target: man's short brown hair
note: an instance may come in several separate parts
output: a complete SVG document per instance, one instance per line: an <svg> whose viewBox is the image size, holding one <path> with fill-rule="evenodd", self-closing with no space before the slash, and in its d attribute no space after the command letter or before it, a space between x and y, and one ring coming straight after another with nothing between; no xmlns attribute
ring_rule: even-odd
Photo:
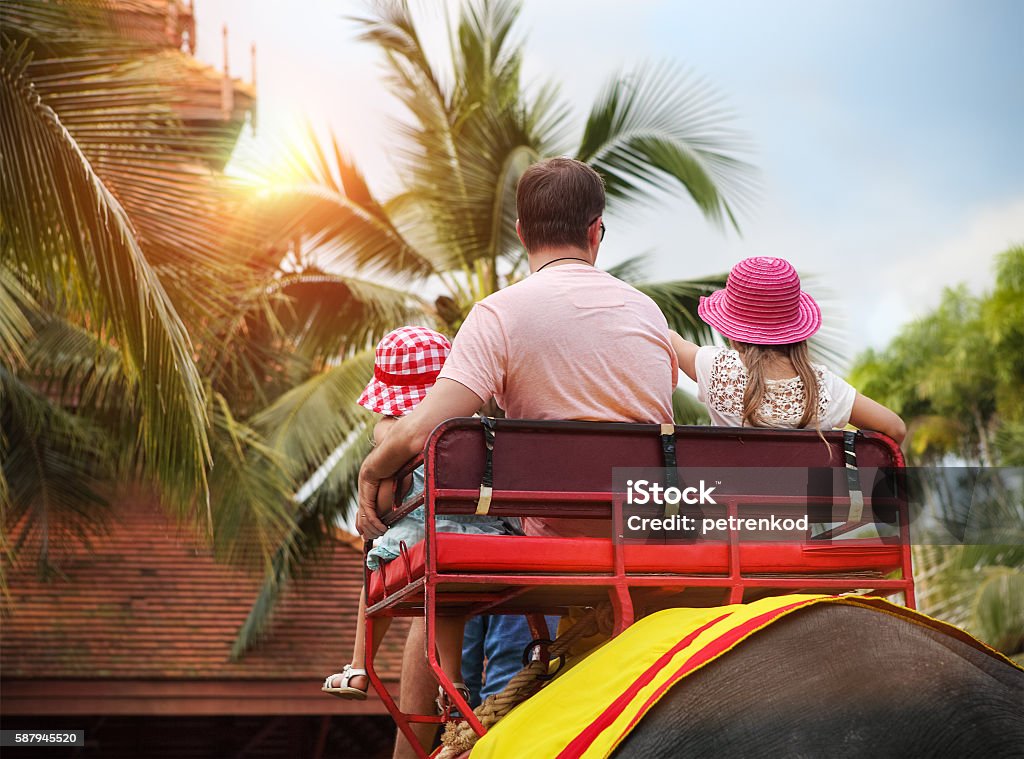
<svg viewBox="0 0 1024 759"><path fill-rule="evenodd" d="M603 213L605 206L605 193L603 180L595 170L583 162L568 158L553 158L531 165L520 178L517 188L517 209L522 239L528 251L551 247L570 246L586 250L588 246L587 231L590 224Z"/></svg>

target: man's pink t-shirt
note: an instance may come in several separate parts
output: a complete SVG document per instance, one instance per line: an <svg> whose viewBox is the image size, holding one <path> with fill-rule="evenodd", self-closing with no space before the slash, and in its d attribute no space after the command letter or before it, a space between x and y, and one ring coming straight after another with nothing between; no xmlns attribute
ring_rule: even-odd
<svg viewBox="0 0 1024 759"><path fill-rule="evenodd" d="M460 330L440 375L468 387L485 403L493 396L508 418L523 419L671 423L673 419L671 396L676 385L678 367L664 315L649 297L605 272L585 264L566 264L541 271L476 303ZM590 520L524 518L524 530L528 535L561 536L607 534L607 527Z"/></svg>

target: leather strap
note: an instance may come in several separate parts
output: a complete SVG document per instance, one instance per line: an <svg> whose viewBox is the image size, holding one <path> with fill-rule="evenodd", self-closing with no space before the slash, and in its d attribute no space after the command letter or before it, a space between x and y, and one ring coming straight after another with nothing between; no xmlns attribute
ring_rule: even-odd
<svg viewBox="0 0 1024 759"><path fill-rule="evenodd" d="M660 429L660 436L662 449L663 465L665 472L665 488L678 487L675 428L674 424L661 424ZM679 503L671 504L665 501L665 517L677 516L679 512Z"/></svg>
<svg viewBox="0 0 1024 759"><path fill-rule="evenodd" d="M855 448L857 433L850 431L844 431L844 459L846 470L850 502L848 522L856 523L862 521L864 509L864 498L861 486Z"/></svg>
<svg viewBox="0 0 1024 759"><path fill-rule="evenodd" d="M493 454L495 439L495 420L486 416L480 416L484 432L485 454L485 465L481 483L479 496L475 512L476 515L487 515L489 511L493 489Z"/></svg>

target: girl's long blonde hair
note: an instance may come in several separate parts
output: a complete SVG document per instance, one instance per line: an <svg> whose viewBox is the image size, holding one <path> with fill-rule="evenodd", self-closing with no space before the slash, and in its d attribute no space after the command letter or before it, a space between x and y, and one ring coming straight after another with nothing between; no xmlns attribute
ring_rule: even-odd
<svg viewBox="0 0 1024 759"><path fill-rule="evenodd" d="M820 420L818 416L819 390L816 372L811 365L807 340L795 343L780 345L764 345L731 341L735 349L739 352L747 374L747 381L743 399L742 421L744 426L763 427L772 426L759 414L766 392L766 368L778 358L788 358L803 383L804 391L804 408L799 427L806 428L814 422L820 433Z"/></svg>

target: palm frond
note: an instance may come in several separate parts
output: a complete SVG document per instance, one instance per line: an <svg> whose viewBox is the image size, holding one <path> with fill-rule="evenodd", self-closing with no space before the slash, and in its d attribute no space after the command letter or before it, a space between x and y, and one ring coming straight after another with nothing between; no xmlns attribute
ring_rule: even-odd
<svg viewBox="0 0 1024 759"><path fill-rule="evenodd" d="M268 405L271 401L290 388L294 378L306 378L312 370L309 362L294 354L292 343L286 339L285 330L279 322L275 298L267 293L265 284L244 291L231 314L219 316L207 324L206 331L211 337L201 352L199 362L202 373L213 390L229 398L236 413L245 418Z"/></svg>
<svg viewBox="0 0 1024 759"><path fill-rule="evenodd" d="M454 82L446 82L424 51L406 2L377 4L374 18L356 20L364 30L361 38L383 48L388 57L390 89L407 108L412 118L395 126L401 138L398 155L406 174L407 195L430 220L430 237L421 241L421 247L437 251L432 257L445 259L447 266L468 266L479 256L495 257L509 248L508 199L522 169L540 156L536 142L526 133L528 110L521 105L519 83L520 49L511 34L519 10L516 2L479 2L463 7L452 44Z"/></svg>
<svg viewBox="0 0 1024 759"><path fill-rule="evenodd" d="M279 455L268 448L254 431L236 420L223 394L211 393L214 405L210 412L213 423L211 443L215 465L211 471L210 485L216 508L212 508L213 544L216 558L240 565L264 568L292 527L290 502L294 486ZM138 406L133 387L125 382L120 353L82 328L52 317L43 324L27 356L36 384L46 397L74 411L74 417L99 426L110 452L107 475L118 474L118 479L130 479L137 469L135 437ZM48 433L59 438L65 433L55 428ZM192 512L186 516L205 518L205 514Z"/></svg>
<svg viewBox="0 0 1024 759"><path fill-rule="evenodd" d="M250 420L250 425L261 433L269 446L280 454L289 464L289 472L296 481L301 481L320 466L335 449L347 439L352 429L361 427L370 413L355 404L373 370L373 350L364 350L290 390Z"/></svg>
<svg viewBox="0 0 1024 759"><path fill-rule="evenodd" d="M8 371L25 364L24 346L34 331L25 311L28 309L34 311L39 307L31 295L20 283L12 270L4 263L0 261L0 363L5 364Z"/></svg>
<svg viewBox="0 0 1024 759"><path fill-rule="evenodd" d="M62 55L96 50L125 49L146 52L180 46L183 23L169 23L167 8L162 4L133 0L113 3L105 0L68 0L58 3L47 0L7 0L0 7L0 27L11 36L31 38L34 51Z"/></svg>
<svg viewBox="0 0 1024 759"><path fill-rule="evenodd" d="M847 347L848 341L841 313L841 305L833 291L821 284L820 276L810 273L801 275L802 289L812 293L825 316L821 328L808 341L809 350L812 359L826 365L839 374L844 375L852 360Z"/></svg>
<svg viewBox="0 0 1024 759"><path fill-rule="evenodd" d="M22 372L23 380L61 409L82 418L102 432L110 453L107 471L113 479L124 483L135 480L146 470L144 455L140 447L138 423L140 408L137 385L130 382L125 373L121 352L100 336L70 321L53 316L35 318L36 338L26 351L27 371ZM192 517L199 516L190 510L191 498L171 499L180 511L189 511Z"/></svg>
<svg viewBox="0 0 1024 759"><path fill-rule="evenodd" d="M977 635L996 649L1011 655L1024 653L1024 584L1024 570L1019 566L990 566L983 574L984 578L977 589L972 610L972 616Z"/></svg>
<svg viewBox="0 0 1024 759"><path fill-rule="evenodd" d="M22 382L0 364L0 460L6 492L4 533L14 524L23 523L18 543L7 547L15 555L28 536L40 534L40 554L35 558L41 570L46 571L54 565L53 554L59 554L63 542L72 539L88 543L91 536L103 532L108 514L107 501L100 492L110 473L109 462L110 452L103 435L86 419L70 414Z"/></svg>
<svg viewBox="0 0 1024 759"><path fill-rule="evenodd" d="M451 113L452 92L442 82L442 76L429 59L423 46L407 3L403 0L382 0L373 4L373 15L351 19L361 28L359 39L374 45L385 53L389 67L387 79L388 86L412 116L412 124L396 124L396 130L403 138L400 153L414 176L418 161L427 158L448 169L443 175L434 177L445 184L443 188L455 200L463 198L465 191Z"/></svg>
<svg viewBox="0 0 1024 759"><path fill-rule="evenodd" d="M237 635L232 650L232 657L235 661L264 636L269 625L275 605L290 581L315 562L332 537L339 522L350 514L356 499L358 471L370 448L369 441L373 420L367 416L327 458L321 466L299 490L294 499L300 504L295 530L276 552L252 607Z"/></svg>
<svg viewBox="0 0 1024 759"><path fill-rule="evenodd" d="M246 416L265 407L297 383L304 381L319 368L372 346L381 334L404 323L432 323L426 306L411 292L364 279L308 269L301 272L281 275L238 299L235 314L207 325L214 338L201 357L201 368L215 389L231 398L235 409Z"/></svg>
<svg viewBox="0 0 1024 759"><path fill-rule="evenodd" d="M254 430L236 420L225 397L214 393L211 415L214 423L212 441L216 464L211 473L211 489L217 494L217 507L214 511L214 556L239 565L260 567L267 571L279 547L289 538L295 528L291 500L295 485L288 473L288 465L280 454L269 447Z"/></svg>
<svg viewBox="0 0 1024 759"><path fill-rule="evenodd" d="M276 299L275 309L285 334L289 337L296 352L309 358L322 360L343 353L350 354L372 346L379 335L413 320L424 321L425 305L409 292L364 279L311 270L299 273L286 275L272 285L267 294L282 296Z"/></svg>
<svg viewBox="0 0 1024 759"><path fill-rule="evenodd" d="M689 393L678 388L673 391L672 400L674 422L678 425L710 425L710 417L705 406Z"/></svg>
<svg viewBox="0 0 1024 759"><path fill-rule="evenodd" d="M457 43L453 63L453 70L459 73L455 86L454 113L464 116L482 102L493 101L500 105L511 105L518 102L520 75L522 42L514 36L513 29L520 12L520 3L515 0L479 0L463 6L456 33Z"/></svg>
<svg viewBox="0 0 1024 759"><path fill-rule="evenodd" d="M732 117L710 86L670 64L643 67L632 74L614 77L606 84L590 113L577 154L578 159L589 163L604 176L609 200L644 201L651 187L670 192L679 187L686 191L708 219L716 223L728 222L738 230L735 211L751 199L755 188L751 166L739 157L746 149L742 136L729 126Z"/></svg>
<svg viewBox="0 0 1024 759"><path fill-rule="evenodd" d="M636 283L645 281L648 277L648 271L650 256L646 253L630 257L615 265L607 268L605 272L628 283Z"/></svg>
<svg viewBox="0 0 1024 759"><path fill-rule="evenodd" d="M195 102L211 90L220 100L221 76L177 50L150 48L118 30L120 15L99 2L78 2L54 9L43 8L33 0L17 0L4 6L15 23L5 28L13 44L25 44L37 53L25 71L43 102L55 111L95 170L129 214L152 264L193 256L198 260L222 260L232 235L246 231L224 223L222 195L210 167L224 164L238 135L242 117L197 118ZM39 14L48 15L64 13L64 34L56 37L46 25L39 26ZM255 243L260 237L252 234L244 242Z"/></svg>
<svg viewBox="0 0 1024 759"><path fill-rule="evenodd" d="M445 98L446 132L440 135L430 123L422 120L404 132L412 144L407 157L407 192L432 221L433 245L447 252L450 267L470 267L479 258L494 262L500 257L519 259L519 243L514 231L516 183L526 167L561 147L564 128L568 121L568 109L553 86L543 86L532 100L526 101L520 82L521 47L514 29L520 10L519 3L502 0L483 0L463 6L454 36L452 65L454 76L450 96ZM490 292L498 288L497 266L491 266ZM437 142L451 143L448 150Z"/></svg>
<svg viewBox="0 0 1024 759"><path fill-rule="evenodd" d="M655 283L631 282L637 289L651 297L665 315L670 328L685 338L700 344L710 344L714 341L716 332L698 317L697 309L700 298L724 287L727 275L723 274L702 279Z"/></svg>
<svg viewBox="0 0 1024 759"><path fill-rule="evenodd" d="M313 258L319 267L331 267L371 277L384 277L405 283L433 272L434 264L411 245L383 214L361 205L328 185L313 182L270 187L260 192L252 205L278 240L300 238L305 256Z"/></svg>
<svg viewBox="0 0 1024 759"><path fill-rule="evenodd" d="M372 415L354 404L372 371L373 352L365 351L295 388L253 419L253 426L263 430L270 445L288 461L294 479L304 482L293 498L299 503L295 529L278 547L253 606L235 641L232 656L237 659L264 634L275 604L289 581L309 561L313 560L355 499L359 466L368 452Z"/></svg>
<svg viewBox="0 0 1024 759"><path fill-rule="evenodd" d="M515 194L518 180L527 167L542 157L522 118L503 113L491 114L481 113L475 115L472 123L466 125L460 136L460 156L466 191L461 202L447 203L448 213L439 218L437 226L440 239L461 252L461 260L470 265L479 258L494 262L498 257L515 253L520 248L515 232L516 207ZM436 208L445 202L442 197L433 197L430 208ZM496 280L490 289L497 290Z"/></svg>
<svg viewBox="0 0 1024 759"><path fill-rule="evenodd" d="M96 334L69 321L51 316L37 321L37 337L26 353L33 381L40 391L63 406L91 418L104 417L111 413L125 412L126 421L133 420L137 405L134 395L134 388L127 380L120 351Z"/></svg>
<svg viewBox="0 0 1024 759"><path fill-rule="evenodd" d="M129 219L50 107L41 102L25 72L28 59L25 45L15 47L6 39L0 54L0 109L5 115L0 128L0 152L6 167L0 184L5 212L0 251L10 266L21 269L66 303L83 306L108 328L124 352L126 374L139 388L142 414L140 436L147 463L160 481L180 493L207 494L205 468L209 458L204 397L187 333L135 239Z"/></svg>
<svg viewBox="0 0 1024 759"><path fill-rule="evenodd" d="M215 172L228 158L254 96L243 84L232 83L234 110L226 115L222 108L223 77L218 73L172 47L175 31L168 26L166 13L154 29L151 7L146 4L112 6L102 0L78 0L57 4L31 0L13 0L3 5L1 26L14 44L25 44L34 54L25 71L44 104L52 108L102 182L130 217L136 240L186 324L201 325L206 316L228 310L231 295L223 285L236 279L242 267L269 237L259 218L243 214L236 189Z"/></svg>

